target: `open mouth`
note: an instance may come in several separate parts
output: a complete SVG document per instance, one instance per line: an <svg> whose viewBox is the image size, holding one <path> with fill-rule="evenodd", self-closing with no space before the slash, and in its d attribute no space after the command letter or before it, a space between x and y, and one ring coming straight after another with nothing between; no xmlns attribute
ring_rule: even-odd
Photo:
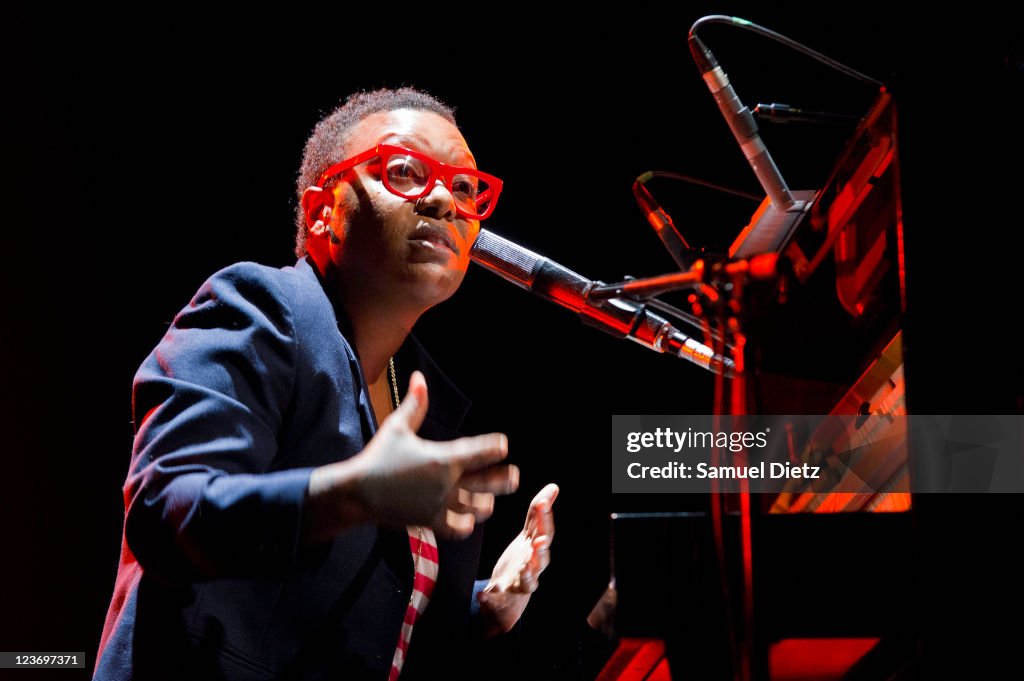
<svg viewBox="0 0 1024 681"><path fill-rule="evenodd" d="M458 251L456 247L455 242L448 230L440 227L423 222L421 222L410 236L410 240L424 241L440 247L446 248L458 256Z"/></svg>

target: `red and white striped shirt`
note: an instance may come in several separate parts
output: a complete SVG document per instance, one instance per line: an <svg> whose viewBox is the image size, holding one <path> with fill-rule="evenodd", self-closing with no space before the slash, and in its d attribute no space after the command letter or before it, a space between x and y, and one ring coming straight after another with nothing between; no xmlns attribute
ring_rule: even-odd
<svg viewBox="0 0 1024 681"><path fill-rule="evenodd" d="M408 527L410 547L414 563L415 570L413 587L396 648L388 681L396 681L400 674L410 642L414 625L417 619L426 609L438 575L438 552L433 531L425 527Z"/></svg>

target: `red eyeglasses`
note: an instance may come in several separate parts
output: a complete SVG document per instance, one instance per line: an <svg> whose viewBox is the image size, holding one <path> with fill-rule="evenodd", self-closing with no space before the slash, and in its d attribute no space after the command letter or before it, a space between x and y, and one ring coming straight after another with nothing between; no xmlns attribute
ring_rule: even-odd
<svg viewBox="0 0 1024 681"><path fill-rule="evenodd" d="M383 170L381 174L384 186L392 193L406 199L415 200L430 194L438 179L443 179L444 185L454 197L457 213L465 219L484 220L492 213L502 188L502 181L498 178L472 168L458 167L446 164L418 152L392 145L381 144L373 148L329 167L320 177L316 185L322 188L327 181L359 164L379 156Z"/></svg>

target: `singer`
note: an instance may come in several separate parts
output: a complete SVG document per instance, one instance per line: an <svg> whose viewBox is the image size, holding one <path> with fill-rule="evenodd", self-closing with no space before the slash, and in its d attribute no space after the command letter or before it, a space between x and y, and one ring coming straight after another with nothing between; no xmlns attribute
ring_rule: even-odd
<svg viewBox="0 0 1024 681"><path fill-rule="evenodd" d="M523 531L509 544L486 579L476 580L484 520L493 512L495 497L516 491L519 470L504 462L509 449L504 434L457 437L468 404L410 333L420 314L453 295L462 282L481 221L492 214L502 181L479 170L448 106L424 92L403 88L356 94L316 125L306 145L297 185L297 263L279 270L245 262L222 269L205 282L137 372L133 389L135 440L124 491L125 517L120 564L94 670L94 679L388 679L480 677L480 670L464 668L474 641L508 632L518 621L549 562L557 486L549 483L531 501Z"/></svg>

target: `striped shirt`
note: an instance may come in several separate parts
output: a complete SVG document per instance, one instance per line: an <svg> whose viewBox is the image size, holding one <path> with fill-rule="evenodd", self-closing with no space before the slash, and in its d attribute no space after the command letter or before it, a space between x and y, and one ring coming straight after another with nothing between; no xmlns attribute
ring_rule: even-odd
<svg viewBox="0 0 1024 681"><path fill-rule="evenodd" d="M415 567L413 587L396 648L388 681L397 681L405 660L411 638L414 625L417 619L426 609L438 575L438 552L433 531L425 527L408 527L410 547Z"/></svg>

